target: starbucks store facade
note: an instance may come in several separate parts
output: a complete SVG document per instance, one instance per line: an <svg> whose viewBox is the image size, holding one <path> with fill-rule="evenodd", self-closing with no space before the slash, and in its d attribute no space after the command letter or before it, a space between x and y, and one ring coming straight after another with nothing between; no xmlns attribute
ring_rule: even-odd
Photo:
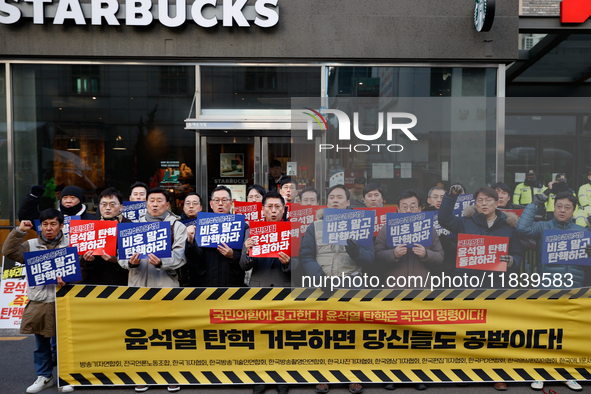
<svg viewBox="0 0 591 394"><path fill-rule="evenodd" d="M171 190L173 211L180 212L184 195L193 190L206 197L217 184L231 185L240 199L245 188L253 184L268 185L269 164L275 159L296 179L299 187L314 186L323 194L334 174L341 173L349 186L356 175L379 180L384 186L390 203L402 189L414 188L425 194L433 185L460 181L471 191L485 184L505 179L505 75L507 66L517 58L519 12L517 2L498 2L489 32L476 30L474 23L474 2L459 0L436 2L426 0L380 1L339 0L335 1L289 0L162 2L143 1L110 3L55 0L51 3L0 2L0 183L1 223L4 235L16 222L19 203L33 185L45 184L48 201L53 198L52 188L59 185L76 185L84 190L85 203L94 211L99 190L113 185L127 195L130 184L139 181ZM470 109L451 106L441 126L417 127L417 143L406 144L403 152L367 155L311 149L296 153L291 134L292 98L332 99L397 98L456 99L479 104ZM376 124L368 119L361 127L371 128ZM332 135L323 135L319 141L329 143Z"/></svg>

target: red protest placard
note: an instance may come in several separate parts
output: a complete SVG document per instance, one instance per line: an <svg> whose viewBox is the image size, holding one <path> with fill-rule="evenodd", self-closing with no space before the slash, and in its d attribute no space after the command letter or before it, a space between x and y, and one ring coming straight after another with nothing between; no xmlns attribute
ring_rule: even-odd
<svg viewBox="0 0 591 394"><path fill-rule="evenodd" d="M387 213L393 213L397 212L397 207L377 207L363 208L359 207L353 209L357 210L361 210L376 211L376 218L374 224L374 232L373 236L376 237L381 229L387 222Z"/></svg>
<svg viewBox="0 0 591 394"><path fill-rule="evenodd" d="M500 209L501 211L506 213L510 212L516 214L519 219L523 213L524 209L509 210L507 209Z"/></svg>
<svg viewBox="0 0 591 394"><path fill-rule="evenodd" d="M294 203L288 203L290 211L290 222L292 223L291 230L291 241L292 257L297 257L299 254L300 243L309 225L315 221L317 211L326 208L326 206L306 206Z"/></svg>
<svg viewBox="0 0 591 394"><path fill-rule="evenodd" d="M505 237L462 234L458 234L458 239L456 268L495 271L501 271L505 272L507 267L507 263L498 259L504 255L508 255L508 250L509 238Z"/></svg>
<svg viewBox="0 0 591 394"><path fill-rule="evenodd" d="M234 214L240 214L245 215L245 222L250 225L250 222L256 221L260 221L264 220L262 212L262 202L248 202L234 201Z"/></svg>
<svg viewBox="0 0 591 394"><path fill-rule="evenodd" d="M255 241L255 246L250 249L249 254L250 257L279 257L279 252L283 252L290 256L291 256L291 245L290 240L291 226L291 222L253 222L250 224L249 237Z"/></svg>
<svg viewBox="0 0 591 394"><path fill-rule="evenodd" d="M71 247L77 247L79 256L89 251L93 251L93 255L102 255L103 251L110 256L115 256L117 253L117 227L118 221L103 221L81 220L73 220L70 225L70 230L69 239Z"/></svg>

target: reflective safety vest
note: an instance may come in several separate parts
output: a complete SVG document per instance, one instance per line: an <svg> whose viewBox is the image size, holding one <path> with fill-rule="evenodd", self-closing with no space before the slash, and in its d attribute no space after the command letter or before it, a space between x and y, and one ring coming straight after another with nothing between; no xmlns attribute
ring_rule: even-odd
<svg viewBox="0 0 591 394"><path fill-rule="evenodd" d="M586 220L591 214L591 206L588 206L584 207L578 207L575 211L573 215L573 218L577 224L584 227L588 227L589 225Z"/></svg>
<svg viewBox="0 0 591 394"><path fill-rule="evenodd" d="M586 183L580 187L578 192L579 204L582 207L590 206L591 204L591 185L590 183Z"/></svg>
<svg viewBox="0 0 591 394"><path fill-rule="evenodd" d="M534 194L540 194L544 192L548 187L540 187L542 188L528 186L524 183L520 183L515 189L513 197L513 204L526 205L532 202ZM531 192L533 188L533 193Z"/></svg>

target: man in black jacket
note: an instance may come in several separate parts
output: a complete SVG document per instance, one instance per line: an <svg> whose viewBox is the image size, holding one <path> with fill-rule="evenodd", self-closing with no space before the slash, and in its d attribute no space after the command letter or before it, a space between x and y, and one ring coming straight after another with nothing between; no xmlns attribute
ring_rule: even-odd
<svg viewBox="0 0 591 394"><path fill-rule="evenodd" d="M119 285L126 286L128 283L128 272L119 266L117 255L111 256L103 252L103 256L94 256L91 251L87 251L80 259L81 268L85 278L85 283L100 285ZM122 215L122 206L124 197L121 192L112 187L104 190L99 196L100 220L112 221L116 221L120 223L131 223L131 220Z"/></svg>
<svg viewBox="0 0 591 394"><path fill-rule="evenodd" d="M81 189L71 185L64 188L61 193L61 197L59 205L59 210L66 216L80 216L82 220L94 220L95 216L87 212L86 207L82 202L84 198ZM43 192L42 186L33 186L30 194L24 198L19 209L18 214L19 220L30 220L32 221L39 218L39 212L38 208L39 204L39 197Z"/></svg>
<svg viewBox="0 0 591 394"><path fill-rule="evenodd" d="M187 229L187 240L185 248L185 252L187 259L187 265L192 265L191 272L197 273L191 277L191 287L241 287L245 286L244 280L245 274L239 265L242 249L233 249L222 243L217 249L213 248L201 248L195 241L196 226L189 226ZM226 186L218 186L213 191L210 197L210 206L214 213L229 214L232 206L232 201L231 192Z"/></svg>

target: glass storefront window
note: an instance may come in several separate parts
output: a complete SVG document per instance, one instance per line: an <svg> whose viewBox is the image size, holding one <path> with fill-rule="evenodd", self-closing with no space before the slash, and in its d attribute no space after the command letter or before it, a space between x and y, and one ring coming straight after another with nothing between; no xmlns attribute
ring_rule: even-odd
<svg viewBox="0 0 591 394"><path fill-rule="evenodd" d="M289 67L267 66L250 67L240 66L200 66L201 78L201 108L205 110L210 109L229 109L233 110L240 109L258 110L273 109L289 109L291 104L290 97L320 97L321 87L321 67Z"/></svg>
<svg viewBox="0 0 591 394"><path fill-rule="evenodd" d="M181 212L184 195L195 188L195 132L184 130L184 120L189 112L193 96L195 80L194 67L164 66L76 65L37 65L19 64L13 66L15 145L15 166L17 178L17 202L29 192L32 185L42 184L46 188L40 208L56 205L54 189L59 186L76 185L84 190L85 202L91 212L96 208L98 194L106 187L114 186L128 198L130 185L136 181L142 181L151 187L160 186L167 188L173 196L171 203L174 212Z"/></svg>

